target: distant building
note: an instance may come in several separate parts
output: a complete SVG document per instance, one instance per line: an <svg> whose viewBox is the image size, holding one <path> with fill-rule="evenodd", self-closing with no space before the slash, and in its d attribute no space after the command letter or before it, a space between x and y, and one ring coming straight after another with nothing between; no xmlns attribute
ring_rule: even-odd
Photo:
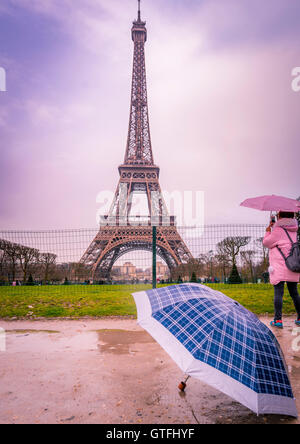
<svg viewBox="0 0 300 444"><path fill-rule="evenodd" d="M160 262L158 262L157 261L156 268L157 279L161 280L165 280L168 279L169 275L169 271L168 267L164 264Z"/></svg>
<svg viewBox="0 0 300 444"><path fill-rule="evenodd" d="M121 269L121 273L122 277L124 277L128 279L136 279L136 267L130 262L126 262L120 267Z"/></svg>
<svg viewBox="0 0 300 444"><path fill-rule="evenodd" d="M114 279L127 280L139 280L137 281L152 280L152 268L145 268L147 269L138 268L130 262L125 262L124 264L113 267L112 271L112 275ZM164 280L168 279L169 275L169 271L167 266L161 262L157 262L156 272L158 280Z"/></svg>

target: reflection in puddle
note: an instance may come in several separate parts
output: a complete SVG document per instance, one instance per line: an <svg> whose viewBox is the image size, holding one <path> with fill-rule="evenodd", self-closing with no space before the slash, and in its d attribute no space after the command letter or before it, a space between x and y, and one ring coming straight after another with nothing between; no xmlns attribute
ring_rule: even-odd
<svg viewBox="0 0 300 444"><path fill-rule="evenodd" d="M132 331L120 330L112 329L114 330L105 329L103 330L97 330L99 340L101 344L99 345L100 351L105 353L122 354L130 354L130 347L132 344L143 343L151 343L155 342L153 338L145 331Z"/></svg>
<svg viewBox="0 0 300 444"><path fill-rule="evenodd" d="M22 329L16 329L12 330L7 330L6 333L9 334L20 334L39 333L56 334L60 333L59 331L51 330L40 330Z"/></svg>
<svg viewBox="0 0 300 444"><path fill-rule="evenodd" d="M65 335L61 332L53 330L28 330L21 329L17 330L9 330L7 337L8 342L7 345L7 353L35 353L46 354L63 352L64 353L67 351L71 353L76 353L87 350L91 351L98 350L97 343L97 334L94 332L79 332L75 335L69 334Z"/></svg>

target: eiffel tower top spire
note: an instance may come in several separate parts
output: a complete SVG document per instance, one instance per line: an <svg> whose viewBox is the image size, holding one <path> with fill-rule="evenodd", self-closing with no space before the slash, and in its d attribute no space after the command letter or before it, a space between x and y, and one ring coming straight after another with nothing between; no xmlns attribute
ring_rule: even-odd
<svg viewBox="0 0 300 444"><path fill-rule="evenodd" d="M134 49L131 96L130 114L128 135L124 163L125 165L146 166L150 166L154 165L150 134L147 94L146 76L145 57L144 46L147 39L147 35L146 22L141 20L140 0L138 0L138 18L133 23L132 30L132 39L134 43Z"/></svg>

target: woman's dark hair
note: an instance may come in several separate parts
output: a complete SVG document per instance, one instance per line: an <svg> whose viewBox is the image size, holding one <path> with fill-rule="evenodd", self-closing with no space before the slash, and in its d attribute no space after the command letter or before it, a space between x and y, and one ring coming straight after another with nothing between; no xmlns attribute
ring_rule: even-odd
<svg viewBox="0 0 300 444"><path fill-rule="evenodd" d="M289 218L293 219L294 217L294 213L292 212L288 212L280 211L278 214L279 218Z"/></svg>

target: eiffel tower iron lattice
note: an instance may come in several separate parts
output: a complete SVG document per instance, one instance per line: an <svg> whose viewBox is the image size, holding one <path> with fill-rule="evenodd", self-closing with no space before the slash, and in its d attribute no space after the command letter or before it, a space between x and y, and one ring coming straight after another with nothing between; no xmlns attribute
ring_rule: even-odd
<svg viewBox="0 0 300 444"><path fill-rule="evenodd" d="M80 261L91 268L93 279L108 279L113 265L122 255L135 250L145 250L152 251L152 225L157 226L157 253L166 263L171 271L175 267L192 259L192 255L177 230L174 216L170 216L162 195L159 180L159 167L154 164L150 134L147 95L145 59L144 49L147 38L146 22L141 21L140 0L138 0L138 18L133 22L132 31L132 39L134 43L134 48L132 82L129 127L124 163L119 166L120 179L108 215L101 218L100 230L82 257ZM131 216L132 199L134 194L146 194L149 215L145 217Z"/></svg>

